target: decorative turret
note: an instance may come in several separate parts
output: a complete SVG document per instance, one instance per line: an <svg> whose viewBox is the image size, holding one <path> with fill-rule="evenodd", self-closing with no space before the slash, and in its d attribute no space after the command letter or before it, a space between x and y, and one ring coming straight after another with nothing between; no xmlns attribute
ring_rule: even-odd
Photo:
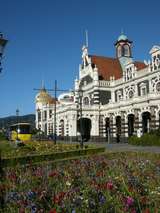
<svg viewBox="0 0 160 213"><path fill-rule="evenodd" d="M55 103L55 99L50 96L44 87L40 90L40 91L36 96L36 101L35 99L36 103L49 104L54 104Z"/></svg>

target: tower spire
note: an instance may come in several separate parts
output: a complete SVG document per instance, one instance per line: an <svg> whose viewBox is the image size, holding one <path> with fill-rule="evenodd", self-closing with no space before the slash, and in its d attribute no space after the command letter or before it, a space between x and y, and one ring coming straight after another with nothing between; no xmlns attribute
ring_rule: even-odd
<svg viewBox="0 0 160 213"><path fill-rule="evenodd" d="M88 30L85 30L86 43L86 47L88 48Z"/></svg>

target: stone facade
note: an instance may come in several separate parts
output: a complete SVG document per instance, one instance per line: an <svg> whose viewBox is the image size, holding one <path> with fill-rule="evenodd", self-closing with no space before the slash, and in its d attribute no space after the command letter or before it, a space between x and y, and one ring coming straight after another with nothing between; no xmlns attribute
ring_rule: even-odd
<svg viewBox="0 0 160 213"><path fill-rule="evenodd" d="M139 130L143 134L152 130L159 128L160 114L160 46L153 46L150 52L151 60L143 62L133 60L132 55L132 42L124 35L120 35L115 44L116 53L116 57L112 58L89 55L87 46L82 48L82 63L79 67L79 78L75 79L74 90L70 92L61 95L56 102L56 134L62 138L69 138L74 141L81 131L87 139L96 140L98 139L102 141L113 140L119 138L120 140L127 138L132 135L136 135ZM47 100L39 100L38 97L41 96L41 90L36 97L36 126L48 134L54 134L55 126L54 122L55 120L54 114L55 110L55 100L50 101L52 97L45 91L48 96ZM84 122L80 122L81 118Z"/></svg>

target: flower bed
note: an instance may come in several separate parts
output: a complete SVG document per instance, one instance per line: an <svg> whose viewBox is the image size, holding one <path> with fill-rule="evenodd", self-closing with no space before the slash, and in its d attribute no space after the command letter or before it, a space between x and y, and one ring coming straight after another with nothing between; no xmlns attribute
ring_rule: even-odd
<svg viewBox="0 0 160 213"><path fill-rule="evenodd" d="M65 151L59 151L59 149L53 150L47 153L37 154L30 153L30 152L26 154L26 156L15 157L9 158L5 158L1 159L2 168L3 167L14 166L18 165L27 164L32 164L45 161L52 161L61 159L65 159L72 158L78 156L91 155L106 151L105 150L105 147L102 147L88 148L88 145L85 149L85 146L84 149L80 149L79 146L77 148L72 150L71 148L67 150L63 149Z"/></svg>
<svg viewBox="0 0 160 213"><path fill-rule="evenodd" d="M108 153L105 155L100 155L55 163L48 163L36 165L30 165L12 168L5 168L5 180L1 185L1 197L5 197L2 212L30 212L34 213L38 212L59 213L92 213L98 212L135 213L158 213L160 204L160 166L159 155L153 155L129 153Z"/></svg>
<svg viewBox="0 0 160 213"><path fill-rule="evenodd" d="M64 152L71 151L75 150L80 149L80 145L76 143L74 144L57 143L55 146L54 142L48 141L43 141L39 142L37 141L25 142L16 144L15 142L8 142L6 141L2 143L3 145L1 149L2 151L1 156L2 154L2 158L6 158L23 157L29 155L42 155L60 152ZM84 148L94 148L97 146L92 145L88 145L90 146L84 144Z"/></svg>

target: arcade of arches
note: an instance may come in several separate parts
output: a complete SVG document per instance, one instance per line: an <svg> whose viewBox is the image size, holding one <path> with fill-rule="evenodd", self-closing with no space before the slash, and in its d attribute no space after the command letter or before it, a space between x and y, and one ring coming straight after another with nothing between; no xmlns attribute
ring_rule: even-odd
<svg viewBox="0 0 160 213"><path fill-rule="evenodd" d="M150 109L152 110L141 111L137 109L134 113L132 112L127 114L124 111L120 113L110 113L109 116L105 117L106 116L101 116L100 129L100 134L103 138L105 135L106 140L108 140L108 137L115 138L117 137L117 135L122 138L127 138L134 135L137 135L138 130L140 130L141 134L143 134L159 128L160 126L160 111L154 109L157 109L155 108Z"/></svg>
<svg viewBox="0 0 160 213"><path fill-rule="evenodd" d="M118 137L116 136L120 137L120 141L131 136L136 135L139 129L141 133L142 134L152 131L150 130L158 129L160 126L160 111L156 110L156 108L151 108L151 110L141 110L137 109L133 112L134 111L127 112L123 111L120 113L112 113L108 114L108 116L101 114L99 118L99 130L95 131L99 132L97 136L93 136L92 132L94 128L94 123L96 123L97 122L93 119L92 119L85 117L78 119L77 124L77 132L81 135L82 135L84 141L86 141L94 139L94 137L98 137L101 141L109 141L107 140L113 141ZM65 133L67 128L66 123L64 120L60 120L59 125L60 136L65 138Z"/></svg>
<svg viewBox="0 0 160 213"><path fill-rule="evenodd" d="M135 111L135 113L128 113L122 112L116 115L112 114L106 117L102 115L100 116L99 121L99 139L107 141L112 138L117 138L118 135L121 139L127 138L134 135L137 135L137 129L141 130L141 134L147 133L151 130L159 128L160 124L160 112L157 112L152 109L151 111L145 111L141 112L140 110ZM92 124L93 120L84 117L84 118L79 119L77 123L77 131L82 134L84 141L88 141L91 137L91 132ZM64 124L62 121L63 125L63 132L64 130Z"/></svg>

